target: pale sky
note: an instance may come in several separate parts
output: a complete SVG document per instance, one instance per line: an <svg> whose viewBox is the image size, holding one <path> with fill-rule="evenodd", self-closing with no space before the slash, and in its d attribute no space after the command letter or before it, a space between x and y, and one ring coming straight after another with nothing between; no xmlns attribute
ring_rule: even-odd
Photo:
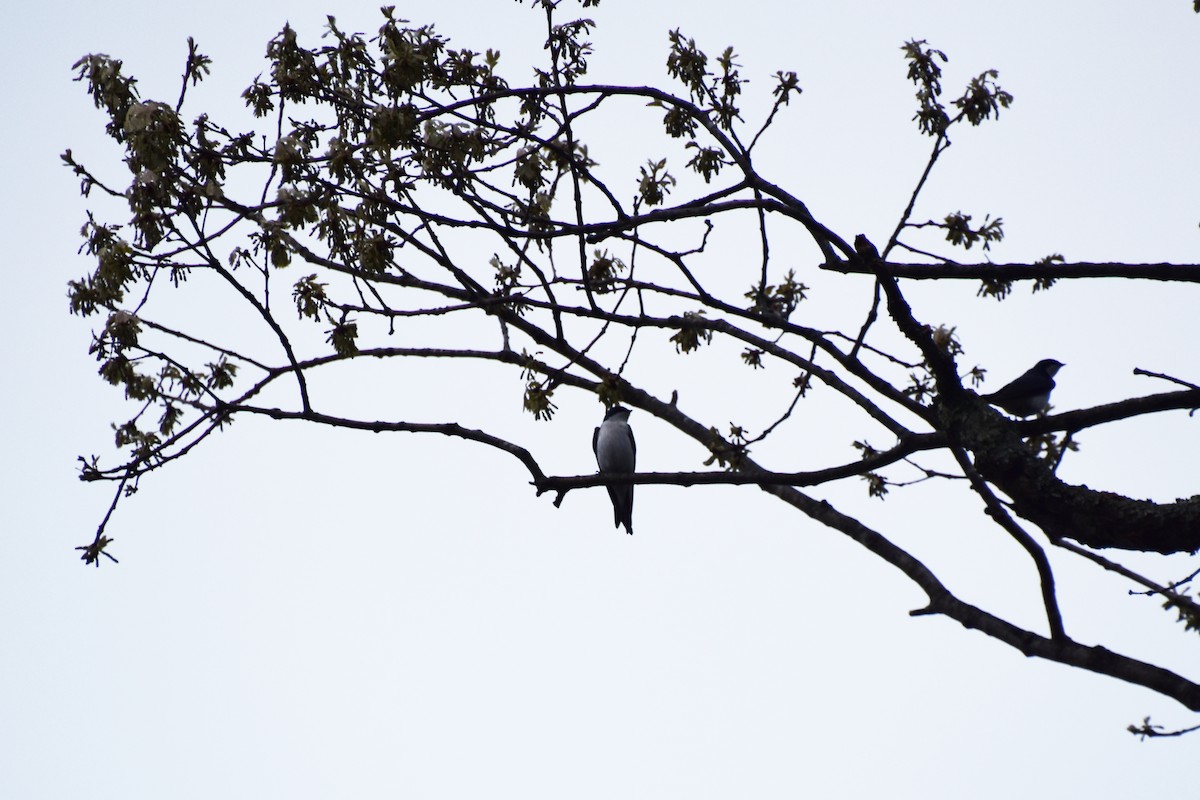
<svg viewBox="0 0 1200 800"><path fill-rule="evenodd" d="M1033 659L943 619L908 617L924 596L867 552L751 488L638 487L635 537L614 531L604 490L571 493L560 509L534 494L517 462L477 445L435 437L367 435L244 419L144 485L110 523L119 563L85 569L71 548L89 541L110 500L109 489L77 481L77 454L112 455L109 423L129 412L87 354L91 322L67 316L66 283L92 268L76 251L86 206L58 155L69 146L83 161L117 177L123 167L70 64L89 51L121 57L145 96L174 100L189 34L214 61L213 72L184 119L206 111L248 126L238 95L265 68L264 45L287 21L313 44L331 11L343 29L373 32L381 22L376 2L167 4L122 0L108 3L27 4L6 14L11 44L0 56L7 176L0 229L11 301L0 406L8 451L0 470L0 798L326 798L1118 797L1192 790L1197 736L1142 744L1123 729L1147 715L1173 728L1197 723L1182 707L1136 686ZM917 133L900 44L921 37L948 53L947 95L988 67L1017 99L998 121L957 135L917 216L992 212L1007 223L996 261L1032 260L1059 251L1070 260L1200 261L1200 20L1186 0L1154 3L937 2L629 3L607 0L596 10L591 80L673 86L664 72L667 30L679 26L713 56L732 43L753 92L768 93L775 70L795 70L805 91L777 124L764 171L846 239L861 231L885 240L923 166L928 140ZM1196 381L1194 288L1096 281L999 303L974 297L974 286L910 288L913 302L929 321L956 325L967 352L959 365L985 364L998 382L1049 356L1065 362L1054 403L1063 411L1169 388L1130 373L1138 366ZM1037 626L1029 565L983 521L980 503L955 486L921 484L880 503L851 481L815 492L893 537L944 575L961 597ZM382 372L369 407L408 421L458 421L518 437L556 474L592 472L591 433L602 412L593 396L562 394L554 423L522 416L516 375L464 376L433 368L408 378ZM1181 412L1086 432L1062 473L1070 481L1162 501L1195 494L1200 422ZM1150 600L1125 597L1128 586L1053 552L1069 632L1200 679L1200 646ZM400 4L397 15L436 26L460 47L501 49L503 73L517 81L542 61L543 18L523 4L491 0ZM696 448L635 411L641 469L701 469ZM747 403L715 376L681 396L703 418L724 426ZM831 456L813 454L830 419L799 419L794 454L775 453L779 470L828 466ZM836 278L857 301L812 312L852 321L865 308L866 280ZM1166 581L1188 574L1192 560L1128 559ZM656 146L612 131L607 147L646 159Z"/></svg>

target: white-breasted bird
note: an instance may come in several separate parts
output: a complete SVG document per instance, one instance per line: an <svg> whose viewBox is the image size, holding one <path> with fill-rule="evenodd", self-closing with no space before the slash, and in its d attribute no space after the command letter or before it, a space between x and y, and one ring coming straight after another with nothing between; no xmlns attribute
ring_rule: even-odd
<svg viewBox="0 0 1200 800"><path fill-rule="evenodd" d="M1056 385L1053 376L1065 365L1053 359L1043 359L1023 374L995 392L980 396L984 401L1000 408L1015 416L1024 417L1038 413L1047 407L1050 394Z"/></svg>
<svg viewBox="0 0 1200 800"><path fill-rule="evenodd" d="M631 410L618 404L608 408L601 426L594 429L593 447L600 473L627 474L636 472L636 445L628 419ZM632 514L634 485L606 486L614 509L614 527L625 526L628 533L632 535Z"/></svg>

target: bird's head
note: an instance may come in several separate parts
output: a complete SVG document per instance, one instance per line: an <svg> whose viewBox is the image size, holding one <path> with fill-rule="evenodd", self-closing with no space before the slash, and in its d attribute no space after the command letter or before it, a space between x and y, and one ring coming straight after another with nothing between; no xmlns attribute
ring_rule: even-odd
<svg viewBox="0 0 1200 800"><path fill-rule="evenodd" d="M627 421L628 417L632 410L618 404L608 408L605 414L604 420Z"/></svg>
<svg viewBox="0 0 1200 800"><path fill-rule="evenodd" d="M1064 365L1064 364L1054 359L1043 359L1036 364L1036 368L1047 376L1052 378Z"/></svg>

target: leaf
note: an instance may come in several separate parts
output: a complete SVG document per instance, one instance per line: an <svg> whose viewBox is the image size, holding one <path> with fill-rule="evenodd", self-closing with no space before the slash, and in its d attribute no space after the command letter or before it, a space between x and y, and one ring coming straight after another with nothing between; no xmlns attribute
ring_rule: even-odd
<svg viewBox="0 0 1200 800"><path fill-rule="evenodd" d="M675 334L668 339L675 344L677 353L689 353L698 349L701 345L711 342L713 332L696 323L703 321L705 311L698 312L685 312L682 318L683 324Z"/></svg>

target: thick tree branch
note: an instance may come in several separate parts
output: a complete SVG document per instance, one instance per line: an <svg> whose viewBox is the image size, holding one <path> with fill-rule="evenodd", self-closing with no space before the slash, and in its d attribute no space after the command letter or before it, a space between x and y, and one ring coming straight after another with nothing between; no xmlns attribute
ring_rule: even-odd
<svg viewBox="0 0 1200 800"><path fill-rule="evenodd" d="M888 273L897 278L914 279L1021 280L1042 279L1105 278L1139 279L1178 282L1200 282L1200 264L1148 263L1144 264L1079 262L1038 264L1024 263L998 263L952 264L900 263L889 261L887 265ZM868 265L852 260L838 260L821 263L821 269L847 274L874 274L874 270Z"/></svg>
<svg viewBox="0 0 1200 800"><path fill-rule="evenodd" d="M1022 439L1019 426L1012 425L976 399L964 401L944 400L940 407L950 436L975 455L975 464L981 475L1011 498L1013 511L1037 525L1053 540L1069 538L1093 548L1115 548L1165 553L1194 552L1200 548L1200 496L1160 504L1062 482ZM1150 407L1158 403L1180 408L1179 402L1195 402L1196 394L1189 390L1122 402L1126 410ZM1056 416L1053 429L1076 429L1059 423L1066 414ZM1092 419L1103 420L1112 408L1104 407ZM1079 419L1088 419L1086 410Z"/></svg>

